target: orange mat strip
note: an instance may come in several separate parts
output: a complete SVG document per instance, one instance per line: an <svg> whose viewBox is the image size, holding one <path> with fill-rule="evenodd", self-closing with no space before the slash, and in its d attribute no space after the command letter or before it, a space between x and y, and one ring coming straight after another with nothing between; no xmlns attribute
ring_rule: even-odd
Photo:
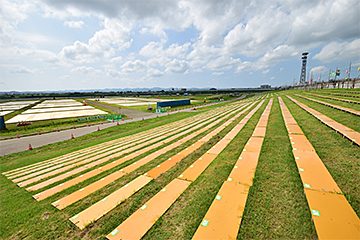
<svg viewBox="0 0 360 240"><path fill-rule="evenodd" d="M346 99L342 99L333 97L330 97L319 95L306 93L309 95L310 95L323 98L335 100L340 101L347 102L351 103L360 104L360 101L350 100Z"/></svg>
<svg viewBox="0 0 360 240"><path fill-rule="evenodd" d="M152 180L152 178L144 176L139 176L134 180L124 186L118 190L104 198L98 202L76 215L69 219L72 222L81 229L83 229L90 223L98 219L105 214L110 211L123 201L128 198Z"/></svg>
<svg viewBox="0 0 360 240"><path fill-rule="evenodd" d="M20 183L19 182L18 186L22 187L41 180L42 179L46 178L65 171L77 166L79 166L87 163L88 162L93 161L100 158L104 157L106 157L95 162L91 163L91 166L95 166L100 164L113 158L115 158L119 157L125 153L127 153L133 151L134 149L130 147L131 151L128 149L124 151L120 151L123 149L126 149L129 145L125 146L112 151L101 154L73 165L64 167L55 171L47 173ZM163 134L168 132L167 136L180 131L187 127L179 128L175 127L162 132L158 132L153 136L160 136L160 137L153 139L149 141L145 141L148 139L143 139L140 141L134 142L131 143L130 146L136 146L135 149L137 149L141 148L142 146L146 146L147 144L155 142L165 137ZM113 152L117 152L117 153L110 155L108 154ZM186 126L188 127L195 124L193 124ZM53 180L52 178L51 183L55 182ZM138 145L141 141L142 144ZM85 169L89 168L90 167L85 167ZM31 189L34 190L34 188ZM68 174L67 177L69 176Z"/></svg>
<svg viewBox="0 0 360 240"><path fill-rule="evenodd" d="M122 201L129 197L129 194L125 195L123 193L124 191L129 192L134 192L140 189L142 187L146 185L152 178L148 177L147 181L143 180L141 186L135 184L141 179L141 176L124 186L128 188L122 188L116 191L97 203L70 219L75 225L82 229L91 222L96 220L114 208ZM174 156L167 161L161 165L165 167L166 163L175 163L179 161L185 157L183 153L189 151L191 147L193 152L204 143L196 142L199 144L194 144L190 147L179 153ZM158 177L163 171L164 173L164 168L160 168L160 165L152 169L156 171L150 171L144 175L150 176L156 173ZM133 187L129 187L134 184L137 186L135 191ZM126 167L123 172L127 172ZM122 196L119 201L119 195ZM57 205L61 202L57 201ZM200 129L199 133L203 131ZM130 191L129 188L134 190Z"/></svg>
<svg viewBox="0 0 360 240"><path fill-rule="evenodd" d="M336 105L325 102L310 98L297 94L295 94L295 95L305 99L319 103L324 105L327 106L343 111L356 115L360 116L360 111L359 111L352 109Z"/></svg>
<svg viewBox="0 0 360 240"><path fill-rule="evenodd" d="M242 219L242 215L245 208L248 193L254 177L257 164L261 149L264 136L259 136L257 137L251 137L245 145L243 150L236 164L226 180L221 187L215 198L194 235L192 239L236 239ZM268 117L272 104L272 98L271 98L256 127L253 133L257 132L257 128L266 128Z"/></svg>
<svg viewBox="0 0 360 240"><path fill-rule="evenodd" d="M323 123L340 133L356 144L360 146L360 133L339 123L319 112L296 100L290 97L290 96L286 96L302 108L318 119Z"/></svg>
<svg viewBox="0 0 360 240"><path fill-rule="evenodd" d="M339 194L328 193L305 189L305 194L308 201L309 206L314 223L319 239L360 239L360 221L358 217L344 196Z"/></svg>
<svg viewBox="0 0 360 240"><path fill-rule="evenodd" d="M103 158L111 154L118 152L125 149L143 142L147 142L148 140L152 138L160 135L160 136L164 133L158 133L151 136L146 137L148 138L139 139L135 142L131 140L125 143L117 145L117 149L115 149L111 151L107 151L101 154L100 150L99 153L94 156L90 158L85 157L71 161L70 161L65 164L61 164L65 167L59 168L60 166L56 166L45 169L13 180L12 181L16 183L17 182L24 181L24 182L22 182L21 186L25 186L29 184L40 180L47 177L63 172L67 170L87 163L98 159ZM33 177L41 174L47 172L49 173L39 176L36 178L32 178ZM29 178L31 178L33 179L25 182L25 180ZM56 169L57 167L58 169L52 172L48 171L50 171ZM87 159L82 161L81 162L82 159ZM113 157L115 156L110 156ZM110 158L105 158L108 159Z"/></svg>
<svg viewBox="0 0 360 240"><path fill-rule="evenodd" d="M293 153L304 188L305 193L319 239L354 239L354 236L360 237L360 220L346 199L321 160L311 146L309 149L303 149L303 151L299 151L295 148L293 148ZM295 136L299 137L298 141L303 141L306 139L305 135L294 135L289 133L290 141L293 141ZM289 111L280 97L279 98L280 105L283 113L289 113ZM305 145L311 145L309 140Z"/></svg>
<svg viewBox="0 0 360 240"><path fill-rule="evenodd" d="M137 144L136 147L132 147L121 152L111 155L99 160L84 166L78 168L66 173L67 174L60 175L56 177L46 181L27 188L28 191L33 191L41 188L75 174L83 171L89 168L110 160L114 158L141 148L149 144L159 141L164 138L171 135L179 132L190 127L199 124L196 122L186 126L178 129L174 131L168 130L172 132L165 134L159 133L160 137L148 141L141 144ZM173 136L160 143L153 144L150 149L153 149L178 137L179 136ZM130 157L135 157L140 155L148 151L146 147L145 149L136 152ZM36 180L30 180L17 184L21 186L27 185ZM48 174L37 177L40 178L49 177L50 173ZM192 130L187 130L179 134L185 134ZM123 163L121 159L116 161L116 163ZM58 172L54 173L57 174Z"/></svg>
<svg viewBox="0 0 360 240"><path fill-rule="evenodd" d="M17 174L18 173L22 175L24 171L30 172L35 171L36 171L39 166L44 167L51 166L55 164L63 163L78 157L83 157L85 154L85 158L88 156L92 156L102 150L105 150L110 146L116 147L116 145L125 141L130 141L133 139L134 135L130 135L120 139L117 139L103 143L83 149L70 153L51 159L37 163L26 166L9 171L13 174ZM151 134L156 133L155 129L153 130L145 131L149 134ZM144 133L139 134L135 134L136 136L143 137L147 135ZM159 128L156 130L158 131L161 129Z"/></svg>
<svg viewBox="0 0 360 240"><path fill-rule="evenodd" d="M160 155L156 152L151 154L143 159L138 161L135 165L133 164L124 168L120 175L118 171L100 180L93 183L82 189L82 191L77 191L51 204L59 209L62 209L71 204L77 201L91 193L105 186L115 180L121 177L127 173L129 173L143 165L154 159ZM183 150L148 172L144 175L154 178L157 178L161 174L168 170L178 162L188 155L190 150L194 151L202 145L204 144L200 140L191 146ZM196 132L181 139L167 147L167 149L164 153L178 146L182 143L184 139L188 140L206 130L203 128ZM208 125L211 127L216 125L220 121L218 120ZM207 135L215 136L217 131L213 131ZM247 105L235 110L238 111ZM220 119L220 120L226 118L226 116ZM228 113L229 112L225 112L224 115Z"/></svg>
<svg viewBox="0 0 360 240"><path fill-rule="evenodd" d="M146 135L146 133L155 133L162 130L170 127L173 126L177 127L182 124L189 122L192 119L185 119L179 121L175 123L168 124L165 126L160 126L150 130L129 136L119 139L117 139L104 143L93 146L80 150L61 156L51 159L37 163L22 167L2 173L2 174L7 175L16 174L18 170L19 171L26 171L29 169L48 164L48 163L52 164L58 161L65 161L61 159L64 159L64 157L66 162L70 159L69 157L73 156L77 157L81 155L85 155L89 154L89 152L95 151L95 153L100 149L105 147L106 148L110 146L108 145L112 145L125 140L131 140L135 137Z"/></svg>
<svg viewBox="0 0 360 240"><path fill-rule="evenodd" d="M108 235L106 237L109 239L140 239L151 227L157 220L175 201L181 194L192 183L189 181L178 179L185 174L188 169L194 169L197 162L199 161L203 161L206 159L211 158L215 159L217 155L213 154L206 153L202 156L202 160L198 160L186 170L181 174L179 178L175 179L167 185L164 189L168 189L179 181L183 181L185 187L176 189L176 194L169 196L159 193L157 194L147 202L146 202L144 206L138 210L127 219ZM252 115L260 108L264 101L261 101L245 118L241 120L239 124L245 124ZM144 214L142 210L146 209L149 204L153 203L154 201L157 205L157 209L152 210L151 214ZM224 137L221 141L229 142ZM199 176L202 172L199 172L198 175ZM238 132L242 129L237 129ZM211 163L209 160L209 164Z"/></svg>
<svg viewBox="0 0 360 240"><path fill-rule="evenodd" d="M139 209L134 213L119 226L106 236L109 239L140 239L151 227L165 212L176 200L180 195L190 184L190 182L177 179L175 179L170 183L147 202ZM134 222L133 219L138 219Z"/></svg>
<svg viewBox="0 0 360 240"><path fill-rule="evenodd" d="M149 131L146 133L137 134L133 135L107 142L103 144L99 144L94 147L88 148L86 152L82 154L75 155L70 158L65 158L65 160L54 161L41 165L41 167L31 167L31 169L22 171L20 173L13 175L7 178L12 178L33 172L45 168L58 164L66 163L67 164L73 163L81 160L86 159L92 156L97 156L99 159L100 153L105 152L102 156L106 156L106 154L110 154L118 151L118 149L111 151L110 150L114 148L117 148L125 143L129 143L133 142L134 137L139 140L145 137L149 138L150 136L159 135L159 132L167 130L165 129L158 129ZM178 128L175 125L171 128ZM78 158L73 161L69 161L75 158ZM95 159L97 158L92 158Z"/></svg>
<svg viewBox="0 0 360 240"><path fill-rule="evenodd" d="M167 139L161 142L154 144L150 147L144 149L135 153L128 155L123 161L123 158L115 161L102 167L102 169L96 169L84 174L81 176L68 181L52 188L44 191L33 196L37 200L39 201L67 188L85 180L98 174L101 172L108 170L130 159L142 154L144 152L148 151L149 149L153 149L173 140L180 136L185 134L190 131L192 131L192 128L186 131L174 136ZM131 165L126 167L126 171L130 172L145 164L151 160L175 147L179 145L179 143L175 143L175 144L168 146L168 149L162 149L162 154L157 151L141 160L136 162ZM201 124L194 123L193 125L196 125L194 129L198 128L210 121L211 119ZM98 188L101 184L102 185L106 186L112 177L110 177L108 181L102 181L102 183L97 185ZM88 187L90 188L92 192L98 189L93 188L94 185L92 185ZM53 205L57 207L59 206L64 206L59 202ZM68 197L65 202L69 203L72 198ZM86 191L89 192L90 190Z"/></svg>

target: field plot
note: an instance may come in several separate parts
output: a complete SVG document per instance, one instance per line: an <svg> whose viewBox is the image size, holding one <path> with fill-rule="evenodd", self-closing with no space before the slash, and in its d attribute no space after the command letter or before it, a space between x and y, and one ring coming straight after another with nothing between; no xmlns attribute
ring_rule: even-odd
<svg viewBox="0 0 360 240"><path fill-rule="evenodd" d="M103 98L99 100L102 102L123 106L129 107L133 106L152 105L156 104L157 101L162 101L158 99L154 99L136 98ZM96 99L88 99L93 101Z"/></svg>
<svg viewBox="0 0 360 240"><path fill-rule="evenodd" d="M97 132L95 138L77 138L73 142L77 146L85 145L62 154L59 149L65 142L44 151L38 160L30 151L6 157L1 161L0 192L3 208L0 214L1 224L0 237L11 239L238 239L282 239L286 238L303 239L357 239L360 235L360 191L357 185L360 181L359 116L351 113L351 103L342 103L348 108L343 111L325 104L327 99L318 102L300 97L305 92L297 91L260 94L250 98L203 108L199 110L133 123L126 126L115 126L106 130L108 134L118 136L109 140ZM117 99L110 104L124 104L141 103L139 99ZM160 121L168 118L163 124L142 128L149 121ZM42 108L32 109L47 114ZM120 128L125 134L118 134ZM78 106L68 106L73 110Z"/></svg>
<svg viewBox="0 0 360 240"><path fill-rule="evenodd" d="M25 107L35 103L38 101L14 101L12 102L0 103L0 115L2 115L3 116L12 112L15 110L18 110Z"/></svg>
<svg viewBox="0 0 360 240"><path fill-rule="evenodd" d="M20 114L6 121L7 124L22 122L28 122L48 120L56 119L71 118L87 116L100 115L107 114L107 112L100 110L94 108L90 106L82 106L82 104L74 100L69 99L65 100L47 100Z"/></svg>

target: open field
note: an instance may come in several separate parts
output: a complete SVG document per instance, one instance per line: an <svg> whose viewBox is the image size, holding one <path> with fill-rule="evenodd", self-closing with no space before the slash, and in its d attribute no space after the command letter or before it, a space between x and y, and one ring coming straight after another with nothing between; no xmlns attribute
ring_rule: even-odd
<svg viewBox="0 0 360 240"><path fill-rule="evenodd" d="M49 120L66 118L70 118L87 116L102 115L107 114L107 112L100 110L94 108L90 106L84 106L79 102L74 100L68 99L66 100L47 100L41 103L36 105L30 109L10 119L5 122L7 124L22 122L29 122Z"/></svg>
<svg viewBox="0 0 360 240"><path fill-rule="evenodd" d="M358 184L360 180L360 141L356 141L360 130L360 117L298 96L300 95L359 111L359 105L312 96L306 93L326 95L325 91L288 90L256 95L239 101L222 103L192 111L116 126L78 138L7 156L0 158L0 213L0 239L118 239L122 238L165 239L198 239L207 236L221 236L242 239L309 239L326 238L328 232L335 232L345 239L359 236L360 194ZM341 124L351 130L345 136L341 130L335 131L304 109L304 105L332 120L332 124ZM310 164L316 171L304 165L303 153L312 155ZM341 199L334 205L325 205L322 201L328 199ZM324 225L325 220L334 219L334 225L328 222ZM205 96L197 96L195 100L203 100ZM335 212L336 208L342 208L341 214ZM211 101L211 95L206 100Z"/></svg>
<svg viewBox="0 0 360 240"><path fill-rule="evenodd" d="M17 127L16 124L18 122L12 123L6 123L7 130L1 130L0 135L1 140L13 138L17 138L17 133L21 137L35 135L37 135L39 131L43 134L44 133L55 132L58 128L60 131L73 128L75 126L76 128L94 124L98 124L102 120L96 119L90 119L86 121L78 122L78 117L70 116L72 117L64 116L67 118L49 119L48 118L38 121L32 122L31 125ZM104 109L96 106L82 106L80 102L76 102L76 106L60 106L54 107L54 103L41 105L45 101L41 100L39 104L31 104L23 108L17 110L4 116L6 122L13 118L19 116L36 116L36 115L44 117L44 114L51 114L56 113L59 115L66 113L68 116L72 112L87 110L95 110L98 112L96 115L101 112L105 112L111 114L115 113L108 109ZM41 107L34 108L39 105L42 106L50 106L45 108ZM8 102L9 104L14 102ZM17 103L20 104L21 101Z"/></svg>

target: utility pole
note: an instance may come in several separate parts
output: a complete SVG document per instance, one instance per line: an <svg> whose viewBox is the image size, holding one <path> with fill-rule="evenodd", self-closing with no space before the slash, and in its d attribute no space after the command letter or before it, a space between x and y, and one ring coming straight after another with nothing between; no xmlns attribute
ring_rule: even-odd
<svg viewBox="0 0 360 240"><path fill-rule="evenodd" d="M348 79L350 79L351 67L351 63L350 61L348 72Z"/></svg>
<svg viewBox="0 0 360 240"><path fill-rule="evenodd" d="M348 80L347 78L348 85L347 83L348 87L346 88L349 88L349 84L351 79L350 77L351 69L351 63L350 61L348 72Z"/></svg>

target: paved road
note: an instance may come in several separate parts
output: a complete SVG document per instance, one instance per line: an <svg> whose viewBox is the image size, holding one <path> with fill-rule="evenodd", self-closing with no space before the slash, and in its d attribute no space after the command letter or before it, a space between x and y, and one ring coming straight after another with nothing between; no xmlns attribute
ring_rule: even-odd
<svg viewBox="0 0 360 240"><path fill-rule="evenodd" d="M107 123L95 125L88 127L83 127L75 129L61 130L63 131L30 136L0 141L0 156L3 156L22 151L28 150L29 143L31 143L32 147L35 148L39 147L53 143L59 142L70 139L72 133L75 138L97 131L98 128L103 129L117 125L116 121L115 123ZM155 118L159 115L155 114L147 114L149 113L142 114L138 113L136 118L134 116L132 120L119 121L119 124L124 124L135 121L141 121L143 117L145 119ZM174 111L169 114L174 114L178 112ZM191 111L190 109L180 111ZM158 116L161 117L166 115L164 114Z"/></svg>
<svg viewBox="0 0 360 240"><path fill-rule="evenodd" d="M59 132L46 133L46 134L23 137L18 139L14 139L4 140L0 141L0 156L3 156L22 151L28 150L29 143L31 143L32 147L35 148L54 143L59 142L70 139L72 133L75 138L97 131L98 128L103 129L117 125L114 123L105 123L102 125L95 125L88 127L84 127L75 129L63 130ZM156 118L158 114L145 113L137 110L129 109L134 110L128 113L128 114L124 112L124 114L133 118L132 120L129 119L124 121L120 121L119 124L125 124L129 122L137 121L141 121L144 116L144 119ZM245 97L246 96L242 96L242 97L228 101L235 101ZM207 106L218 104L224 102L218 102L216 103L208 104ZM192 111L192 109L186 109L179 112ZM174 114L178 113L178 111L173 111L169 114ZM166 116L166 114L160 114L159 117ZM106 107L110 107L107 104Z"/></svg>
<svg viewBox="0 0 360 240"><path fill-rule="evenodd" d="M114 112L123 114L129 117L136 118L140 117L149 118L156 116L156 114L152 113L143 112L138 110L132 109L124 108L120 110L119 107L113 106L96 101L91 101L87 100L87 101L96 106L109 109Z"/></svg>

